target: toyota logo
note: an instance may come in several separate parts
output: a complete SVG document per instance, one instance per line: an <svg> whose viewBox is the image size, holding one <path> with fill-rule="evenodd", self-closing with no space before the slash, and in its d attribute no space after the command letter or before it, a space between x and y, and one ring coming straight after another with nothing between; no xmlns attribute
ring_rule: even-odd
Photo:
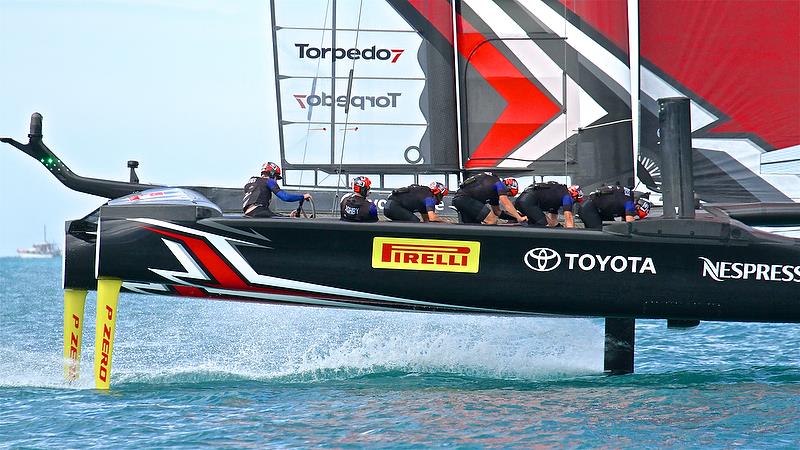
<svg viewBox="0 0 800 450"><path fill-rule="evenodd" d="M535 248L530 250L525 254L524 259L525 264L532 270L540 272L546 272L554 270L560 265L561 257L555 250L548 248Z"/></svg>

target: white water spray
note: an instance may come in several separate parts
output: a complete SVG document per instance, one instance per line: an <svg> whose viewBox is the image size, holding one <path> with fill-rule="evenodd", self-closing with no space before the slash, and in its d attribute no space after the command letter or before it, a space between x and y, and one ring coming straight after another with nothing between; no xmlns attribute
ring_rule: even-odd
<svg viewBox="0 0 800 450"><path fill-rule="evenodd" d="M374 374L452 374L458 376L495 379L540 380L602 372L603 330L601 322L579 319L532 318L357 311L245 304L159 297L127 296L123 294L115 348L114 383L168 383L238 379L310 382L350 378ZM71 385L61 379L60 341L56 339L45 346L6 349L6 363L0 371L0 385L91 388L93 344L86 339L81 362L81 379ZM90 337L95 331L88 327L84 332ZM87 308L86 315L92 318L94 313Z"/></svg>

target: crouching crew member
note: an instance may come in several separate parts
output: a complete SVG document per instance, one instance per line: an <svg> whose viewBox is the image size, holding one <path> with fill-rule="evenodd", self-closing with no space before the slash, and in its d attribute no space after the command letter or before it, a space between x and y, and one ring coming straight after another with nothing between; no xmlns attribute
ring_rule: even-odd
<svg viewBox="0 0 800 450"><path fill-rule="evenodd" d="M276 215L271 211L269 207L273 192L277 197L286 202L297 202L306 199L312 199L311 194L292 194L282 190L276 181L282 179L280 166L272 162L268 162L262 165L260 177L251 177L244 187L243 208L244 214L251 217L271 217Z"/></svg>
<svg viewBox="0 0 800 450"><path fill-rule="evenodd" d="M580 217L586 228L595 229L602 229L602 221L613 221L617 217L624 217L626 222L633 222L636 218L643 219L649 214L651 205L645 198L634 199L634 191L630 188L618 186L605 186L589 195L588 199L581 207Z"/></svg>
<svg viewBox="0 0 800 450"><path fill-rule="evenodd" d="M578 185L568 186L552 181L545 183L536 183L531 185L516 199L514 204L515 208L527 217L529 226L550 227L559 226L558 219L558 210L563 208L565 227L574 228L573 204L583 202L583 192Z"/></svg>
<svg viewBox="0 0 800 450"><path fill-rule="evenodd" d="M441 182L433 182L428 186L422 186L414 184L393 190L384 207L384 212L385 216L393 221L420 222L420 219L414 214L419 212L423 222L450 222L447 220L437 215L435 211L435 206L442 202L443 197L448 194L448 189Z"/></svg>
<svg viewBox="0 0 800 450"><path fill-rule="evenodd" d="M367 199L368 193L372 182L365 176L354 177L353 186L353 192L343 196L340 207L341 215L341 220L355 222L378 222L377 207Z"/></svg>
<svg viewBox="0 0 800 450"><path fill-rule="evenodd" d="M509 195L513 197L518 193L518 182L513 178L501 179L497 176L487 172L474 175L468 178L462 183L453 200L453 204L459 212L459 217L462 223L496 224L501 214L501 204L506 213L519 222L527 222L527 217L520 214L509 199Z"/></svg>

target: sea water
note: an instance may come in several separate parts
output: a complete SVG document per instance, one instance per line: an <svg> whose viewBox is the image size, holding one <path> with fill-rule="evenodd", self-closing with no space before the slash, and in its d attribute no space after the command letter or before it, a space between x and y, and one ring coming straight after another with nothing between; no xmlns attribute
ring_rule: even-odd
<svg viewBox="0 0 800 450"><path fill-rule="evenodd" d="M664 321L637 321L635 375L609 376L602 375L603 327L600 319L521 318L356 311L267 305L121 294L110 391L93 390L94 293L88 294L80 380L70 383L63 381L61 261L0 258L0 446L13 448L330 447L408 448L431 447L479 448L540 447L601 448L705 447L710 448L797 448L800 444L800 325L703 323L693 330L667 330Z"/></svg>

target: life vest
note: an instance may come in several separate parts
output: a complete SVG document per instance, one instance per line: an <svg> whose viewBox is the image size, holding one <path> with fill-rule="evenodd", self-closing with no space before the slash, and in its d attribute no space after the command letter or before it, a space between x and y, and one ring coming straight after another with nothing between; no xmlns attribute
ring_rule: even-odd
<svg viewBox="0 0 800 450"><path fill-rule="evenodd" d="M601 196L605 195L614 194L618 192L622 192L626 196L632 196L632 191L629 187L615 186L603 186L593 193L597 196Z"/></svg>
<svg viewBox="0 0 800 450"><path fill-rule="evenodd" d="M343 220L357 222L369 222L376 221L378 217L373 217L370 213L371 207L373 206L371 202L362 196L353 193L343 197L341 204L341 219Z"/></svg>
<svg viewBox="0 0 800 450"><path fill-rule="evenodd" d="M559 183L555 181L550 181L548 182L536 183L531 186L533 189L537 191L542 190L547 190L556 187L560 186L560 183Z"/></svg>
<svg viewBox="0 0 800 450"><path fill-rule="evenodd" d="M243 205L242 208L244 212L250 204L258 204L267 207L269 206L271 200L272 194L271 190L267 186L266 179L259 177L251 177L247 184L244 187Z"/></svg>
<svg viewBox="0 0 800 450"><path fill-rule="evenodd" d="M482 172L484 173L479 173L471 176L463 181L459 186L459 188L464 188L470 185L475 183L480 178L485 175L494 175L490 172Z"/></svg>
<svg viewBox="0 0 800 450"><path fill-rule="evenodd" d="M404 194L410 192L413 188L418 187L420 186L416 184L411 184L413 185L397 188L392 190L391 195L395 195Z"/></svg>

